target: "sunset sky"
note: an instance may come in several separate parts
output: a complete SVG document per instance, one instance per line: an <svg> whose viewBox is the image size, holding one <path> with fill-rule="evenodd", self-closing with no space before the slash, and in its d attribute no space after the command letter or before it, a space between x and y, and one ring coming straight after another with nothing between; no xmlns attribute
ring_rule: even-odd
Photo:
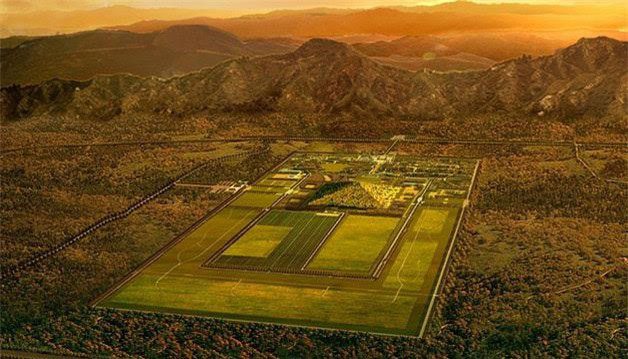
<svg viewBox="0 0 628 359"><path fill-rule="evenodd" d="M363 8L398 5L403 6L432 5L449 1L435 0L420 1L414 0L300 0L269 0L265 1L253 0L215 0L211 1L201 0L44 0L0 0L0 12L18 12L44 10L68 10L85 9L118 5L125 5L135 7L168 7L216 9L229 9L241 12L248 12L279 9L297 9L318 7L351 8ZM501 0L497 1L485 0L476 0L475 3L498 3L563 4L617 4L622 2L615 0L600 0L596 1L588 0L551 1L537 0Z"/></svg>
<svg viewBox="0 0 628 359"><path fill-rule="evenodd" d="M276 10L295 10L321 8L345 9L344 14L358 10L397 6L413 7L422 5L427 7L453 1L432 0L265 0L93 0L0 0L0 37L23 35L33 36L69 33L106 27L127 25L149 20L175 21L194 18L231 19L246 15L267 13ZM589 0L546 1L538 0L475 0L477 4L497 4L494 6L480 6L471 8L455 6L462 16L468 12L479 15L493 16L492 20L479 27L486 29L517 29L526 31L557 30L592 30L594 35L605 31L625 31L628 20L628 5L614 0L593 1ZM278 35L293 34L326 34L330 31L323 31L329 24L320 24L313 28L314 17L309 20L276 30ZM370 32L403 35L428 32L459 31L457 22L448 24L449 29L441 28L437 30L393 31L395 20L389 18L387 29L371 28ZM251 28L247 30L214 23L213 25L236 33L240 36L253 36L259 29ZM506 3L514 3L536 5L560 4L565 6L559 9L555 7L513 7L496 5ZM431 27L446 23L442 20L437 22ZM411 16L412 11L407 9L406 16ZM465 28L474 28L470 24ZM339 30L332 33L343 32Z"/></svg>

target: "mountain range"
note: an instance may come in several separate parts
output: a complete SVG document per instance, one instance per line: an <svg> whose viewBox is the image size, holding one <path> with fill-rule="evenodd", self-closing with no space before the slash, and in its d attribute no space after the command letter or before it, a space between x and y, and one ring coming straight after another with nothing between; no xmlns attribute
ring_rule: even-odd
<svg viewBox="0 0 628 359"><path fill-rule="evenodd" d="M15 84L34 84L56 78L72 80L86 80L98 75L126 73L142 77L154 76L168 78L211 67L223 61L239 57L287 53L293 51L306 40L286 37L276 38L256 38L242 39L228 32L204 25L175 25L166 29L148 33L138 33L120 30L96 30L67 35L45 36L34 38L11 38L4 42L0 62L0 84L4 86ZM374 36L346 36L335 38L341 42L352 43L353 48L379 63L412 71L428 69L442 71L461 71L486 69L498 62L525 55L539 56L550 54L563 46L563 41L519 32L495 33L483 32L463 34L421 35L387 38L377 41L368 41Z"/></svg>
<svg viewBox="0 0 628 359"><path fill-rule="evenodd" d="M25 41L12 48L3 48L0 60L1 84L32 84L55 78L78 80L86 80L97 75L105 74L128 73L140 76L150 76L171 77L213 66L222 61L236 57L264 55L289 52L295 49L301 43L287 38L277 39L251 39L244 41L232 34L212 27L196 25L180 25L150 33L136 33L124 31L96 30L67 35L48 36Z"/></svg>
<svg viewBox="0 0 628 359"><path fill-rule="evenodd" d="M456 1L442 4L408 7L396 6L368 9L350 9L316 8L300 10L280 10L257 14L242 15L243 11L238 12L212 9L160 8L136 8L125 6L113 6L95 9L30 11L14 6L0 13L0 36L23 35L37 36L91 30L108 26L136 32L151 32L163 30L174 25L189 24L214 26L233 33L243 38L288 36L311 37L327 37L362 34L412 35L441 34L446 32L511 31L541 31L590 29L594 34L617 35L601 31L617 31L625 28L625 6L621 4L576 4L554 5L532 4L480 4L467 1ZM6 5L14 5L34 3L29 1L5 1ZM46 8L43 6L32 6L31 9ZM69 2L64 8L73 8Z"/></svg>
<svg viewBox="0 0 628 359"><path fill-rule="evenodd" d="M204 25L216 27L235 34L243 38L252 37L271 37L286 36L310 38L315 37L330 37L363 34L378 34L396 36L456 33L497 32L515 31L522 32L560 31L590 29L593 33L616 36L625 26L624 8L620 6L584 6L580 5L558 6L528 5L527 10L507 4L472 4L462 1L447 4L410 8L389 8L357 9L349 11L330 11L326 9L317 9L302 11L286 11L230 18L196 17L178 20L147 20L127 25L116 25L111 28L135 32L151 32L161 30L174 25Z"/></svg>
<svg viewBox="0 0 628 359"><path fill-rule="evenodd" d="M47 10L31 11L27 8L23 9L16 7L0 12L0 36L36 36L69 33L96 29L109 26L124 25L151 19L172 20L178 20L201 16L208 17L224 17L241 15L242 12L238 12L226 10L208 9L164 8L137 8L120 5L115 5L106 7L90 9L62 10ZM11 5L35 3L28 1L5 1L2 5ZM57 5L65 4L65 8L72 9L71 2L56 1Z"/></svg>
<svg viewBox="0 0 628 359"><path fill-rule="evenodd" d="M12 120L42 115L69 116L73 118L100 119L143 113L183 117L201 114L230 112L334 113L350 113L358 120L361 116L384 116L402 119L430 119L488 113L506 113L510 115L552 116L570 120L584 115L599 116L625 116L628 78L625 55L628 51L628 43L604 37L580 40L575 44L550 55L536 58L525 56L497 64L480 71L442 73L433 71L411 72L377 63L347 44L324 39L311 39L291 53L258 57L243 57L223 62L212 68L166 80L152 77L144 78L128 75L99 76L86 81L52 80L36 85L3 87L0 96L3 119Z"/></svg>

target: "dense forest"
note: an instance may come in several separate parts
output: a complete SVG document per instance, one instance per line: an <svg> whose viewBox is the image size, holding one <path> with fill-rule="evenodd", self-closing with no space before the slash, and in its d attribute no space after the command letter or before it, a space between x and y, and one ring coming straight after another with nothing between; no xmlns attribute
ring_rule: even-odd
<svg viewBox="0 0 628 359"><path fill-rule="evenodd" d="M484 139L522 139L594 142L620 142L625 140L625 134L628 130L628 122L614 118L583 118L575 120L560 120L530 116L513 116L497 113L490 115L424 120L361 116L357 122L353 116L338 114L229 113L225 114L208 114L190 117L165 116L157 114L149 116L141 115L103 120L89 120L44 117L25 121L5 122L0 128L0 135L3 140L3 150L46 145L134 141L178 141L206 139L229 139L251 136L274 135L377 138L388 138L402 133L408 137L475 140Z"/></svg>

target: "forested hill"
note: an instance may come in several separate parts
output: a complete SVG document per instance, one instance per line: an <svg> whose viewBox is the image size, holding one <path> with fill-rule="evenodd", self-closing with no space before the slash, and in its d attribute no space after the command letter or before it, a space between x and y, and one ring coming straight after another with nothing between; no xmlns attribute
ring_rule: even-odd
<svg viewBox="0 0 628 359"><path fill-rule="evenodd" d="M525 56L498 64L484 71L453 73L424 72L414 73L376 63L346 44L324 39L312 39L291 53L261 57L233 59L206 70L169 80L136 77L129 75L98 76L88 81L54 80L31 86L14 86L3 88L0 95L3 119L13 120L43 115L68 116L87 119L110 118L129 114L148 113L185 117L202 113L233 112L338 113L367 116L384 116L403 119L437 119L450 116L491 113L524 114L569 119L585 116L624 116L626 112L627 73L626 58L628 43L604 37L585 39L550 56L535 58Z"/></svg>

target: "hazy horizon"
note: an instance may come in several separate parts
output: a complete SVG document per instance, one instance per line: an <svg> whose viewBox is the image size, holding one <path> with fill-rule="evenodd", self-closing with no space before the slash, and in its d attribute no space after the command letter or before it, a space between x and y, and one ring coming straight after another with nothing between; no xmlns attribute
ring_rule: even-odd
<svg viewBox="0 0 628 359"><path fill-rule="evenodd" d="M282 10L304 10L318 8L341 9L367 9L379 7L400 7L433 6L446 3L459 2L467 2L481 4L563 5L561 6L588 5L602 6L607 5L623 5L623 2L614 0L595 1L585 0L559 1L524 0L484 0L466 1L432 0L421 1L407 0L399 0L392 3L385 0L304 0L297 3L287 0L260 1L250 0L237 0L233 1L225 0L212 1L209 5L207 1L199 0L176 1L172 0L159 1L143 0L116 0L112 1L100 0L81 0L77 1L57 0L43 2L36 2L25 0L0 0L0 13L8 14L43 11L62 11L91 10L115 6L126 6L141 9L162 9L169 8L190 10L194 9L206 11L215 11L218 17L229 17L255 13Z"/></svg>
<svg viewBox="0 0 628 359"><path fill-rule="evenodd" d="M402 36L429 33L514 30L519 31L579 31L578 37L626 31L627 6L612 0L600 2L593 4L589 1L577 1L544 3L536 0L520 1L492 1L482 0L470 2L433 0L419 2L403 0L391 4L381 0L345 0L338 2L323 0L306 0L296 5L285 0L258 2L246 0L204 2L196 0L177 2L173 1L123 0L106 1L98 0L82 0L78 1L56 0L43 3L26 0L0 0L0 36L37 36L72 33L82 31L131 25L153 20L194 22L194 19L207 18L202 24L215 26L244 37L259 36L337 36L363 34L376 34ZM395 9L405 13L404 27L399 27L398 21L388 16L388 25L383 27L358 25L362 21L374 24L382 20L381 14L365 13L362 20L355 20L351 15L381 8ZM293 22L290 26L258 22L265 15L283 11L299 11L291 19L283 18L280 23ZM437 21L440 11L454 11L467 20L465 26L447 21L447 16ZM322 31L335 21L356 25L342 33L343 24L332 34ZM422 30L413 29L426 21L417 15L432 13L435 23ZM259 29L248 22L235 25L241 16L256 16ZM469 23L469 16L478 16L476 26ZM326 14L331 16L308 17L308 13ZM259 33L260 29L275 30L268 34ZM346 16L350 18L340 20L335 16ZM377 21L367 20L372 16L377 16ZM486 16L492 16L489 26ZM147 31L150 27L135 30ZM477 4L468 6L460 3ZM574 36L570 33L569 38L573 40ZM297 17L302 15L307 17L301 19ZM47 18L43 24L41 18Z"/></svg>

